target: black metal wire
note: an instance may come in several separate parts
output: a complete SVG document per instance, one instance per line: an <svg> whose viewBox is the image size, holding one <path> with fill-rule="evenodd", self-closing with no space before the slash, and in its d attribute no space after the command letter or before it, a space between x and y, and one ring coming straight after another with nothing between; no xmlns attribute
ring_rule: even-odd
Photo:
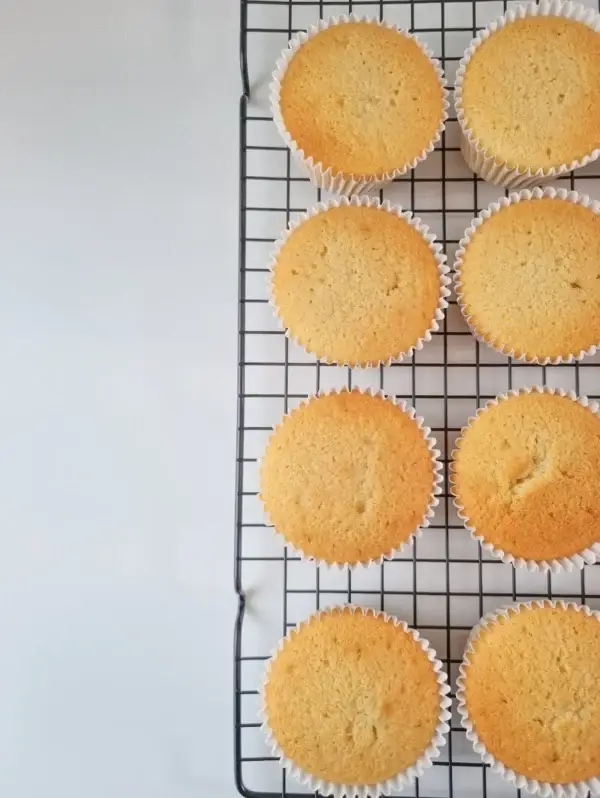
<svg viewBox="0 0 600 798"><path fill-rule="evenodd" d="M406 619L418 628L424 621L419 598L432 597L444 602L443 623L426 622L426 630L443 635L446 656L440 654L453 681L461 658L453 645L456 633L464 636L472 627L454 620L452 599L471 599L477 602L479 616L489 609L487 598L499 604L522 598L557 598L600 601L600 593L593 593L586 583L586 570L581 571L580 585L558 588L549 574L545 586L524 592L514 568L503 590L486 590L486 573L498 573L507 566L497 560L483 558L480 546L472 557L453 554L453 539L464 527L452 522L450 496L446 485L439 499L445 515L441 524L437 518L429 529L443 535L443 557L424 555L422 542L416 542L408 553L380 566L379 587L355 587L350 574L345 585L332 588L324 583L319 567L315 569L314 587L293 587L289 580L289 567L301 559L285 550L281 556L245 554L242 543L267 525L245 518L243 499L257 495L244 484L244 466L258 460L244 449L246 433L265 433L272 428L246 422L246 402L258 399L281 399L283 410L307 395L293 389L290 369L315 369L314 390L318 392L329 369L336 366L294 360L287 338L283 338L283 356L270 360L248 357L248 348L255 336L284 337L282 332L249 322L250 309L267 304L264 296L253 296L247 282L251 275L267 274L268 267L247 266L248 246L273 244L271 237L248 235L248 221L258 214L280 214L282 229L293 214L307 210L292 202L292 186L309 183L308 178L292 175L290 154L286 146L248 142L248 135L256 125L272 122L271 116L251 108L248 42L254 35L269 33L292 35L297 31L294 8L312 8L321 17L340 12L340 6L385 19L386 9L399 6L409 9L411 30L424 34L441 34L441 50L438 54L447 72L458 64L459 57L447 55L445 33L477 33L477 11L485 8L488 0L461 0L465 10L464 26L446 25L447 7L440 1L440 27L416 27L416 10L432 0L361 0L354 5L348 0L241 0L240 33L240 64L242 91L240 102L239 305L237 458L236 463L235 589L239 599L234 642L234 712L235 780L238 791L249 798L301 798L300 794L289 789L283 772L279 791L261 792L249 788L245 767L266 763L276 766L274 757L248 755L244 734L261 734L257 719L243 718L242 699L257 696L257 690L244 688L243 669L247 664L261 665L269 654L246 654L242 645L245 614L244 568L253 563L271 563L282 570L282 634L294 625L287 608L291 596L314 595L316 610L326 601L377 600L381 609L386 609L386 597L403 597L411 603ZM507 372L507 389L520 384L524 374L531 375L526 382L547 382L547 368L503 361L487 362L487 349L475 341L473 357L463 362L447 362L454 342L471 337L469 330L450 330L448 315L436 337L441 339L443 359L420 363L418 358L377 371L378 388L386 390L386 377L401 369L411 382L405 392L387 391L411 403L422 416L419 405L428 401L443 402L442 426L432 425L432 432L444 445L443 463L449 463L451 438L461 430L452 423L454 403L471 399L477 407L493 397L483 383L484 374L503 369ZM414 171L395 182L409 186L410 208L416 213L441 214L441 243L446 249L459 243L447 233L453 213L472 218L480 211L481 182L474 176L449 176L446 156L459 152L459 147L447 144L450 126L457 121L452 115L441 142L441 177L425 177ZM487 798L489 790L487 768L479 761L463 761L454 745L457 736L465 734L454 718L444 759L434 762L436 771L447 770L448 798ZM257 181L286 185L283 205L247 203L248 187ZM270 175L249 171L248 153L285 152L285 174ZM247 24L249 7L282 8L287 17L285 27L261 27ZM250 391L247 378L253 368L280 370L280 390ZM445 568L445 587L436 591L419 586L419 566L426 564ZM417 185L439 183L441 192L439 208L421 208L417 202ZM451 393L454 369L467 367L476 371L473 392ZM453 186L472 185L473 206L449 208L448 195ZM419 374L432 367L441 370L442 393L419 390ZM471 591L453 589L453 568L476 568L475 585ZM579 393L583 375L600 366L590 361L558 365L552 369L573 369L574 390ZM403 589L385 570L400 561L412 572L412 589ZM481 785L464 787L457 776L465 769L472 774L481 773ZM589 170L576 176L578 181L599 180L600 171ZM413 793L420 798L430 798L417 780ZM576 181L572 175L557 182L574 189ZM350 388L353 383L353 370L348 368L345 382ZM511 792L505 784L502 795Z"/></svg>

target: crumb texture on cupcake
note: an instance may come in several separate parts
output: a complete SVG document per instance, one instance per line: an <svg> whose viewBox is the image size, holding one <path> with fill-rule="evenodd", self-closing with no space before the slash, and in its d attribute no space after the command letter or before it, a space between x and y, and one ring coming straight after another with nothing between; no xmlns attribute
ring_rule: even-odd
<svg viewBox="0 0 600 798"><path fill-rule="evenodd" d="M266 722L285 756L311 775L331 782L360 785L381 782L401 773L414 764L433 740L440 712L439 688L432 663L412 635L383 617L342 608L313 618L288 640L272 662L265 690Z"/></svg>
<svg viewBox="0 0 600 798"><path fill-rule="evenodd" d="M364 365L400 356L416 345L433 325L442 290L439 268L432 250L422 235L394 212L375 207L340 206L311 217L294 230L277 255L272 276L272 296L282 323L306 350L331 362Z"/></svg>
<svg viewBox="0 0 600 798"><path fill-rule="evenodd" d="M285 127L304 154L336 172L359 175L379 175L407 166L427 148L435 137L443 117L443 90L434 66L413 39L397 31L365 22L333 25L310 38L293 56L281 81L280 108Z"/></svg>
<svg viewBox="0 0 600 798"><path fill-rule="evenodd" d="M467 519L467 524L488 543L516 557L537 561L572 557L600 539L600 419L590 410L567 396L534 392L510 396L485 410L466 429L455 453L452 471L453 492Z"/></svg>
<svg viewBox="0 0 600 798"><path fill-rule="evenodd" d="M590 209L564 199L544 197L516 202L495 212L477 228L466 245L460 268L460 297L463 310L475 332L499 348L530 359L561 358L576 356L600 342L600 216Z"/></svg>
<svg viewBox="0 0 600 798"><path fill-rule="evenodd" d="M400 407L380 396L345 391L341 393L323 395L302 406L286 417L270 439L262 462L260 476L260 495L272 523L288 542L306 555L331 563L350 563L365 562L388 554L407 540L425 518L434 491L434 472L432 456L422 430Z"/></svg>
<svg viewBox="0 0 600 798"><path fill-rule="evenodd" d="M479 46L466 66L462 89L462 103L466 125L483 148L500 163L505 163L512 168L539 170L568 164L589 154L600 145L600 35L582 22L556 17L537 16L517 20L496 31Z"/></svg>
<svg viewBox="0 0 600 798"><path fill-rule="evenodd" d="M507 767L528 778L553 784L583 781L600 775L600 621L573 608L534 605L531 609L523 608L518 612L510 612L508 619L502 617L482 630L473 643L464 672L464 690L467 712L475 732L489 753Z"/></svg>

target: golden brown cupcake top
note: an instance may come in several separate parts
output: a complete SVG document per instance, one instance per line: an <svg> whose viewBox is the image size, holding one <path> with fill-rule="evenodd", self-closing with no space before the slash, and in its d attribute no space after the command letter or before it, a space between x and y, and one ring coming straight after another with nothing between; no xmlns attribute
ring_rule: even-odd
<svg viewBox="0 0 600 798"><path fill-rule="evenodd" d="M402 355L414 347L433 325L442 290L440 274L434 253L422 234L393 211L377 207L342 205L312 216L295 229L276 255L272 278L272 296L282 323L306 350L327 361L359 365L386 360Z"/></svg>
<svg viewBox="0 0 600 798"><path fill-rule="evenodd" d="M422 431L414 420L398 406L382 396L345 391L318 396L285 417L270 439L262 462L260 476L260 494L271 522L287 541L306 555L332 563L363 563L389 553L407 540L426 517L434 488L434 469L430 449Z"/></svg>
<svg viewBox="0 0 600 798"><path fill-rule="evenodd" d="M464 688L467 712L476 733L488 752L507 767L528 778L557 784L581 781L600 775L600 622L594 617L572 608L533 605L532 609L522 608L520 612L510 612L508 619L499 616L497 622L486 627L473 642L465 671Z"/></svg>
<svg viewBox="0 0 600 798"><path fill-rule="evenodd" d="M518 558L537 561L569 557L583 550L600 539L600 419L590 410L567 396L534 392L508 396L481 413L464 432L454 456L452 471L453 491L467 518L467 523L488 543Z"/></svg>
<svg viewBox="0 0 600 798"><path fill-rule="evenodd" d="M514 203L495 212L476 229L467 245L460 265L460 300L464 311L476 333L506 352L513 350L516 357L523 355L530 359L552 359L577 355L600 342L600 216L590 209L563 199L543 197Z"/></svg>
<svg viewBox="0 0 600 798"><path fill-rule="evenodd" d="M281 81L280 108L285 127L304 155L336 173L379 175L410 165L434 140L444 115L442 86L434 66L414 39L403 33L374 24L357 22L332 26L309 39L293 56Z"/></svg>
<svg viewBox="0 0 600 798"><path fill-rule="evenodd" d="M384 781L402 772L415 763L433 740L441 709L438 683L432 663L411 634L384 617L341 608L312 618L291 635L272 661L265 690L266 719L275 741L292 762L315 777L336 783L367 784Z"/></svg>
<svg viewBox="0 0 600 798"><path fill-rule="evenodd" d="M512 168L537 170L568 164L589 154L600 145L600 35L583 23L563 18L538 16L516 20L496 31L476 49L466 66L463 80L462 101L466 125L484 149L500 163L505 162Z"/></svg>

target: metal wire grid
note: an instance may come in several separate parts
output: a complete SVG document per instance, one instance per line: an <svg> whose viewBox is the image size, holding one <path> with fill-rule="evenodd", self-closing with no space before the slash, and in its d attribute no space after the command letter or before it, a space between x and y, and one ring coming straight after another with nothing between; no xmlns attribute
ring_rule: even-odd
<svg viewBox="0 0 600 798"><path fill-rule="evenodd" d="M266 525L257 501L257 462L269 433L282 414L316 391L345 385L378 388L412 403L432 428L446 464L459 430L477 407L503 390L545 383L600 399L600 356L580 364L543 367L515 364L476 342L464 324L454 299L438 335L410 360L383 369L353 369L317 364L289 341L277 327L267 302L268 255L275 239L294 214L314 205L322 196L296 168L287 149L278 140L266 100L270 69L291 35L325 16L355 11L388 20L416 32L441 60L451 87L461 53L479 28L505 11L512 3L483 0L432 3L425 0L369 0L342 3L326 0L241 0L240 54L243 89L240 105L239 355L235 586L240 602L235 628L235 781L240 793L254 798L307 794L284 773L265 746L257 718L257 694L265 661L280 636L313 610L348 601L377 608L402 617L430 640L448 669L453 691L467 633L484 612L511 601L540 597L573 599L600 609L600 566L558 576L525 574L487 556L469 537L454 510L446 485L431 529L398 559L352 574L319 569L290 555ZM460 158L456 120L452 114L439 147L421 166L379 194L415 212L430 225L446 249L450 264L462 233L472 218L501 192L472 175ZM489 772L472 751L454 711L448 744L439 760L412 788L401 793L426 798L513 798L520 793ZM557 182L600 199L600 166L593 166Z"/></svg>

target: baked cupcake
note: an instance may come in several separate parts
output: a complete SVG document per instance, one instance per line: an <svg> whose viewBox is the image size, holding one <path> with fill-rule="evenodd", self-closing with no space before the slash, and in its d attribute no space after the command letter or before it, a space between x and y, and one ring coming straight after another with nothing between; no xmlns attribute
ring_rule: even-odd
<svg viewBox="0 0 600 798"><path fill-rule="evenodd" d="M447 114L448 102L442 70L423 45L410 34L386 23L353 15L328 19L294 37L278 62L271 86L271 101L274 120L285 141L319 187L346 195L362 191L400 176L426 157L440 137Z"/></svg>
<svg viewBox="0 0 600 798"><path fill-rule="evenodd" d="M403 403L397 404L380 394L364 393L356 389L315 396L285 417L270 438L260 467L260 497L270 521L287 542L303 556L330 564L364 564L392 556L429 524L438 500L441 465L428 429L423 428L423 421Z"/></svg>
<svg viewBox="0 0 600 798"><path fill-rule="evenodd" d="M593 10L574 3L545 2L511 10L478 34L465 53L457 72L455 94L457 117L463 133L462 150L468 165L484 179L507 187L530 186L585 165L600 156L600 16Z"/></svg>
<svg viewBox="0 0 600 798"><path fill-rule="evenodd" d="M437 330L447 304L449 277L441 247L420 220L396 207L366 197L321 205L292 223L278 243L271 264L271 301L283 327L307 351L325 362L361 366L375 365L401 359L424 345Z"/></svg>
<svg viewBox="0 0 600 798"><path fill-rule="evenodd" d="M268 664L261 696L261 714L269 745L291 775L319 794L378 796L412 783L439 753L439 748L444 745L450 719L447 677L427 642L405 624L382 613L345 605L313 615L290 632L282 641Z"/></svg>
<svg viewBox="0 0 600 798"><path fill-rule="evenodd" d="M600 552L600 423L597 404L548 388L512 392L488 403L463 430L452 458L450 483L460 517L487 551L515 565L544 570L579 567L596 561Z"/></svg>
<svg viewBox="0 0 600 798"><path fill-rule="evenodd" d="M590 790L596 796L600 789L600 614L583 606L546 601L515 605L485 616L471 635L460 670L457 694L458 708L469 739L486 764L517 788L545 796L585 796Z"/></svg>
<svg viewBox="0 0 600 798"><path fill-rule="evenodd" d="M600 337L600 204L574 192L540 188L502 198L480 214L466 232L456 256L456 294L462 312L475 335L499 351L513 358L544 364L578 360L587 354L595 354Z"/></svg>

